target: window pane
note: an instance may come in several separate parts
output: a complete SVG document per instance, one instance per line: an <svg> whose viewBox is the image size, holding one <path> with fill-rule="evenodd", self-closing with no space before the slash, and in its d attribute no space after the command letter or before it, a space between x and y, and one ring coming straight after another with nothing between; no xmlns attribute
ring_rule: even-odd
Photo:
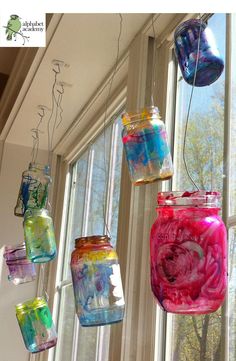
<svg viewBox="0 0 236 361"><path fill-rule="evenodd" d="M236 226L229 229L229 285L228 289L229 305L229 361L235 361L236 357L236 316L235 312L236 308Z"/></svg>
<svg viewBox="0 0 236 361"><path fill-rule="evenodd" d="M97 337L98 327L80 327L79 331L78 344L77 361L95 361L96 359L96 351Z"/></svg>
<svg viewBox="0 0 236 361"><path fill-rule="evenodd" d="M68 221L67 234L67 244L64 262L63 279L67 280L71 280L70 264L70 260L71 254L74 248L74 240L78 237L82 235L83 219L85 199L86 182L87 178L88 160L88 151L86 151L77 162L73 170L73 182L71 192L70 204Z"/></svg>
<svg viewBox="0 0 236 361"><path fill-rule="evenodd" d="M75 316L74 305L74 300L73 289L72 285L67 285L62 288L61 295L61 300L60 309L63 311L59 320L58 332L59 338L58 336L58 341L56 349L56 356L55 361L71 361L73 337L74 325Z"/></svg>
<svg viewBox="0 0 236 361"><path fill-rule="evenodd" d="M88 218L87 220L88 224L86 231L86 235L98 235L104 234L104 218L106 207L106 194L109 171L109 156L110 152L111 132L112 126L106 129L105 133L106 134L102 133L92 146L91 150L93 159L92 162L92 176L91 191L89 207Z"/></svg>
<svg viewBox="0 0 236 361"><path fill-rule="evenodd" d="M216 82L209 86L205 87L194 88L194 90L186 140L186 148L185 155L190 174L199 188L205 190L212 190L222 192L223 184L223 152L224 130L224 84L225 76L223 71L221 76ZM221 309L216 312L205 315L196 316L168 315L167 344L167 361L220 361L224 359L221 355ZM182 78L179 71L179 77L177 87L177 102L175 124L175 151L174 155L175 173L173 181L173 190L196 190L196 189L187 175L183 161L183 153L184 133L190 94L192 87L187 84ZM215 36L218 47L223 58L225 57L225 14L216 14L209 20L208 24Z"/></svg>
<svg viewBox="0 0 236 361"><path fill-rule="evenodd" d="M121 129L121 119L119 116L116 121L107 128L101 134L88 148L75 164L72 171L74 183L71 186L71 193L67 229L67 238L64 262L63 280L71 281L70 262L71 253L74 248L74 239L80 236L104 234L105 228L104 218L106 215L106 222L110 233L113 246L116 246L118 220L120 189L122 154ZM58 337L61 341L58 344L55 361L71 361L71 359L81 361L108 361L110 326L94 327L81 327L75 313L74 298L72 286L70 286L71 293L68 295L67 286L63 286L62 290L59 321ZM67 333L67 324L70 325L70 331ZM72 347L75 353L72 356Z"/></svg>
<svg viewBox="0 0 236 361"><path fill-rule="evenodd" d="M229 203L230 209L230 215L236 215L236 69L235 65L236 61L236 14L232 14L232 41L231 45L232 49L232 53L231 80L231 86L232 98L231 107L232 105L231 112L231 124L230 129L231 127L230 152L230 205Z"/></svg>

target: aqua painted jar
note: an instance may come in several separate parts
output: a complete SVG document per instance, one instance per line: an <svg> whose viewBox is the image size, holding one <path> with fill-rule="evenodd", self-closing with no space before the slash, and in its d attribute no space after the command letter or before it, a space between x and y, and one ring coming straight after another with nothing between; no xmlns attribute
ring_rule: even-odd
<svg viewBox="0 0 236 361"><path fill-rule="evenodd" d="M24 243L19 245L13 246L6 246L4 252L4 257L9 270L8 278L12 283L16 285L33 281L36 279L36 272L35 265L31 261L27 259L26 254L26 249Z"/></svg>
<svg viewBox="0 0 236 361"><path fill-rule="evenodd" d="M158 107L150 107L144 109L137 113L127 113L123 115L122 120L124 127L122 133L122 139L129 170L130 178L134 185L140 185L153 182L159 180L165 180L171 178L173 174L173 166L170 151L167 140L167 135L164 123L160 118Z"/></svg>
<svg viewBox="0 0 236 361"><path fill-rule="evenodd" d="M151 285L153 293L161 307L168 312L182 314L205 314L214 312L223 304L227 286L227 237L226 228L219 214L219 208L220 194L216 192L197 191L195 192L162 192L158 193L157 219L152 226L150 240L151 274Z"/></svg>
<svg viewBox="0 0 236 361"><path fill-rule="evenodd" d="M48 189L51 182L51 178L49 174L50 170L49 166L46 166L34 163L29 163L29 169L22 173L22 179L17 201L14 211L15 216L24 216L25 211L29 208L32 209L41 209L46 207L48 198Z"/></svg>
<svg viewBox="0 0 236 361"><path fill-rule="evenodd" d="M82 237L75 240L75 249L72 253L71 258L71 268L75 301L76 310L81 326L100 326L115 323L123 320L125 303L124 300L123 291L117 253L115 251L109 241L109 237L105 236L92 236L90 237Z"/></svg>
<svg viewBox="0 0 236 361"><path fill-rule="evenodd" d="M44 209L39 210L35 209L29 209L25 212L24 221L24 232L27 258L36 263L43 263L48 262L55 258L57 252L56 249L56 245L55 236L52 218L49 215L48 210Z"/></svg>
<svg viewBox="0 0 236 361"><path fill-rule="evenodd" d="M43 351L55 346L57 342L57 334L48 305L46 301L43 297L38 297L36 298L16 305L16 315L25 345L28 351L32 353L35 353Z"/></svg>
<svg viewBox="0 0 236 361"><path fill-rule="evenodd" d="M195 84L198 87L210 85L218 79L222 73L224 68L224 63L216 44L214 36L210 28L206 24L206 23L198 19L191 19L182 23L176 28L174 36L175 50L176 56L184 79L188 84L192 85L194 80L196 65L197 65ZM199 55L198 52L198 43L199 45ZM199 33L200 35L200 44L199 41ZM197 63L197 57L198 59L198 66Z"/></svg>

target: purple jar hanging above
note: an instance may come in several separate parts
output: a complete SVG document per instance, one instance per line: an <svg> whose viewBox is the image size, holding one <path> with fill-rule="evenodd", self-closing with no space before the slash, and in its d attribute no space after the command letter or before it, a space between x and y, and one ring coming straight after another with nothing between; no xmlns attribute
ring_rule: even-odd
<svg viewBox="0 0 236 361"><path fill-rule="evenodd" d="M217 80L220 76L224 68L224 63L218 51L213 33L202 20L195 19L191 19L184 22L177 27L174 35L175 51L178 62L184 79L188 84L192 85L194 81L195 70L197 59L198 58L195 86L199 87L209 85ZM199 56L198 53L198 45L199 47ZM200 35L200 41L199 38L199 33Z"/></svg>
<svg viewBox="0 0 236 361"><path fill-rule="evenodd" d="M6 258L6 263L8 267L9 271L8 279L16 285L28 282L34 281L36 278L36 271L35 266L31 261L26 258L26 248L24 243L16 246L7 246L5 247L4 256L5 260Z"/></svg>

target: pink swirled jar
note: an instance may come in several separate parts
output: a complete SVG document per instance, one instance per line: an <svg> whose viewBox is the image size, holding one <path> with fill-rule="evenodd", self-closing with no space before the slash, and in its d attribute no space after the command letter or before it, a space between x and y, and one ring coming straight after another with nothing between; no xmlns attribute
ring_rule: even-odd
<svg viewBox="0 0 236 361"><path fill-rule="evenodd" d="M152 227L150 240L151 274L151 285L153 293L159 304L165 311L180 314L204 314L216 311L223 304L227 285L227 235L225 226L219 214L220 193L216 192L197 191L195 192L159 192L157 199L158 204L157 211L158 216Z"/></svg>

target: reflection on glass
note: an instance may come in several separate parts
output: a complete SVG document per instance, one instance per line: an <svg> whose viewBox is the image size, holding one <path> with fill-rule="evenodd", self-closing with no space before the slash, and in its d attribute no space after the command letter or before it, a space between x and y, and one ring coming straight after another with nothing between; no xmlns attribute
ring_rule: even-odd
<svg viewBox="0 0 236 361"><path fill-rule="evenodd" d="M203 190L212 190L222 192L223 182L223 160L224 118L224 82L225 76L223 72L221 77L213 84L207 87L201 88L195 88L192 103L189 120L186 144L186 159L190 173L199 188ZM222 343L221 336L222 323L221 322L221 308L217 312L205 315L197 316L182 316L178 315L168 316L167 349L167 361L224 361L224 357L221 354ZM187 175L183 162L183 143L185 126L191 86L187 85L180 77L178 81L175 136L175 155L174 159L175 171L175 175L173 181L173 190L196 190ZM225 57L225 14L215 14L209 21L209 25L214 33L221 54Z"/></svg>

